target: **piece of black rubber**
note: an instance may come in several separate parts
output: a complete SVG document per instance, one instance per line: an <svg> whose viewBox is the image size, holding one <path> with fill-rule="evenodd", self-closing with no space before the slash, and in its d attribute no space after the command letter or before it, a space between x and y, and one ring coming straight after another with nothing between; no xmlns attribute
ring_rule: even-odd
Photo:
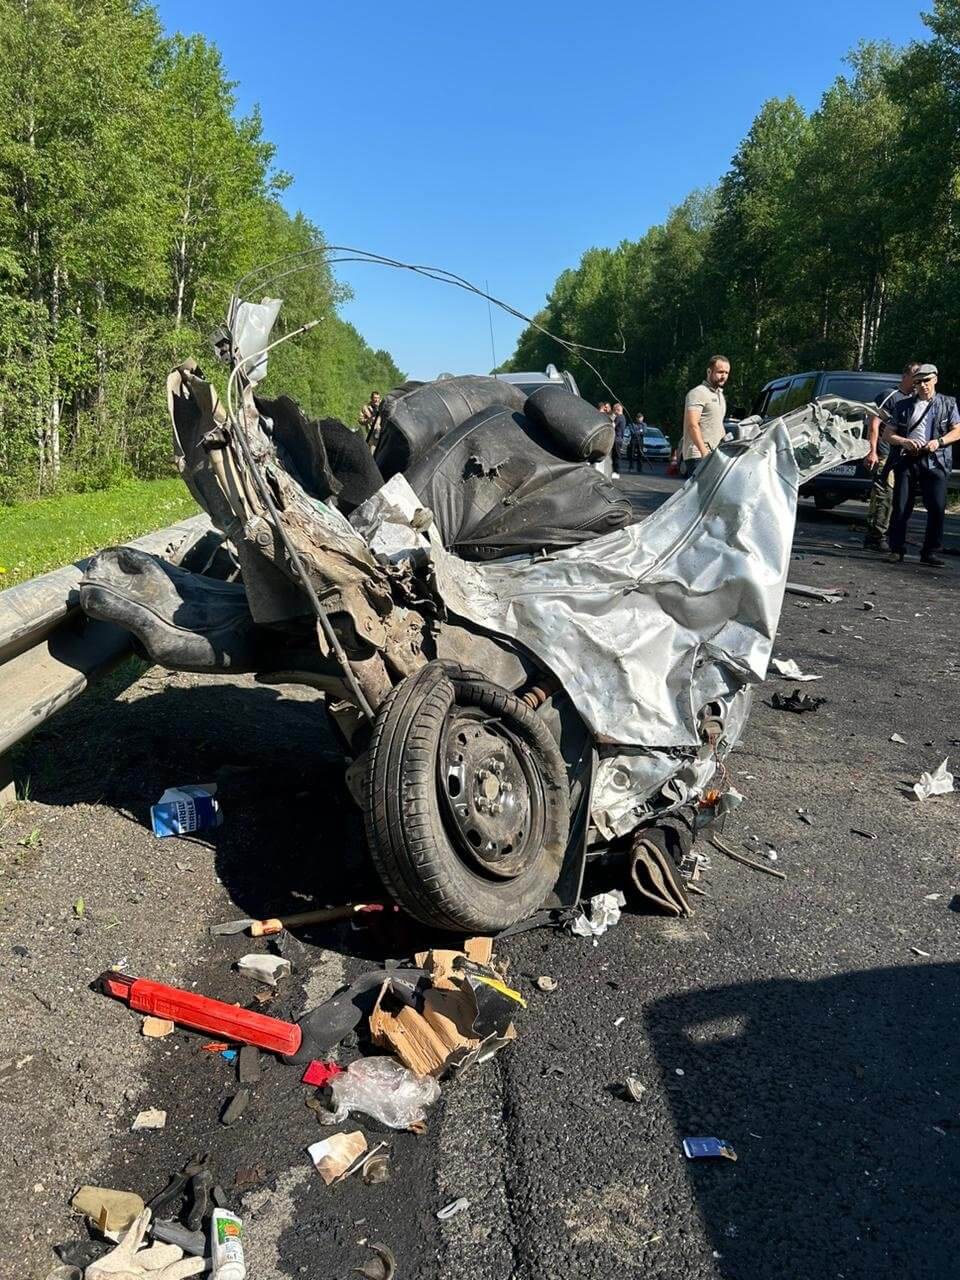
<svg viewBox="0 0 960 1280"><path fill-rule="evenodd" d="M409 914L424 924L457 932L475 933L497 931L529 916L540 907L559 877L569 831L569 794L565 766L552 735L536 713L504 689L485 680L451 676L440 662L432 662L399 684L382 704L374 727L366 786L365 825L372 859L390 895ZM511 880L484 875L461 858L445 828L438 786L438 760L448 715L454 705L478 708L508 731L535 766L542 782L545 814L543 839L530 864Z"/></svg>

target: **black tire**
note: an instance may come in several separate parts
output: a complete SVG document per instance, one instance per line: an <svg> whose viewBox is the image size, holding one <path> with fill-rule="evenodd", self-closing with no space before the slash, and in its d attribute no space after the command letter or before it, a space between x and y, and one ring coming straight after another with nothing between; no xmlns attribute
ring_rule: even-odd
<svg viewBox="0 0 960 1280"><path fill-rule="evenodd" d="M451 678L441 662L432 662L396 686L379 710L371 742L365 805L366 835L372 859L391 897L413 917L425 924L457 932L476 933L496 931L525 918L540 907L559 877L569 832L569 793L565 766L554 739L538 716L509 692L483 679L457 674ZM459 707L478 712L505 731L539 776L543 838L525 866L511 877L487 875L460 852L451 836L441 796L439 762L449 717Z"/></svg>

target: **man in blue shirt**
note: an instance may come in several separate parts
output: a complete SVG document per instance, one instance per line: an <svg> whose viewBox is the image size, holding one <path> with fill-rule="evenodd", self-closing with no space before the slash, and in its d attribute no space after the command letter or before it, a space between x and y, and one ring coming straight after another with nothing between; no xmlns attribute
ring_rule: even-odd
<svg viewBox="0 0 960 1280"><path fill-rule="evenodd" d="M888 460L890 449L881 432L882 423L879 417L873 416L868 423L869 452L864 460L866 466L873 470L873 481L869 497L867 528L864 544L865 549L884 550L883 542L888 530L892 513L892 501L894 485L894 473ZM892 415L897 404L911 394L913 387L913 377L919 366L919 362L911 361L904 367L899 387L893 391L882 390L875 398L876 406L885 408L888 414Z"/></svg>
<svg viewBox="0 0 960 1280"><path fill-rule="evenodd" d="M936 392L938 371L934 364L921 364L914 374L914 392L895 406L892 423L884 429L884 438L891 448L890 461L895 478L892 516L888 537L892 560L904 561L907 525L912 514L918 490L927 512L927 524L920 558L923 563L938 566L945 563L934 554L941 547L948 482L952 467L952 443L960 438L960 413L954 398Z"/></svg>

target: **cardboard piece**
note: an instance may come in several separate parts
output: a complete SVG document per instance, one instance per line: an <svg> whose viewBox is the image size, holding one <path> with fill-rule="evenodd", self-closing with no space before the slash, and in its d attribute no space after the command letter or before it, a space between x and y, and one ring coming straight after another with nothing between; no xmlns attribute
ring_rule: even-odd
<svg viewBox="0 0 960 1280"><path fill-rule="evenodd" d="M317 1171L328 1186L343 1177L355 1162L367 1149L367 1140L361 1131L337 1134L310 1145L307 1149Z"/></svg>
<svg viewBox="0 0 960 1280"><path fill-rule="evenodd" d="M394 1054L404 1066L419 1075L443 1076L489 1057L515 1037L515 1030L509 1020L501 983L453 975L453 961L461 952L437 951L416 956L417 964L431 974L434 985L423 992L420 1010L391 997L389 980L383 984L369 1019L369 1030L374 1043ZM488 1013L493 1005L498 1006L498 1015L492 1019ZM481 1020L481 1002L486 1016Z"/></svg>

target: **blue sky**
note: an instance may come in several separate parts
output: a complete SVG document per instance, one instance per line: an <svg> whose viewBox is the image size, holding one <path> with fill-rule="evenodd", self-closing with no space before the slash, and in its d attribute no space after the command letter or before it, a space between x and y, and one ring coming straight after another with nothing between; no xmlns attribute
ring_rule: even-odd
<svg viewBox="0 0 960 1280"><path fill-rule="evenodd" d="M886 39L900 45L925 33L912 0L810 0L802 9L761 0L676 0L671 4L519 0L471 5L414 1L405 5L302 3L212 5L163 0L157 6L167 30L200 31L219 45L243 111L258 103L280 167L295 175L284 202L302 209L332 241L458 272L530 315L541 306L557 275L588 248L637 238L694 188L718 180L765 99L792 94L809 110L843 67L842 58L861 39ZM356 292L345 312L372 345L387 348L410 376L487 371L492 365L487 305L447 287L381 267L350 267L340 275ZM496 359L511 353L521 325L494 311Z"/></svg>

